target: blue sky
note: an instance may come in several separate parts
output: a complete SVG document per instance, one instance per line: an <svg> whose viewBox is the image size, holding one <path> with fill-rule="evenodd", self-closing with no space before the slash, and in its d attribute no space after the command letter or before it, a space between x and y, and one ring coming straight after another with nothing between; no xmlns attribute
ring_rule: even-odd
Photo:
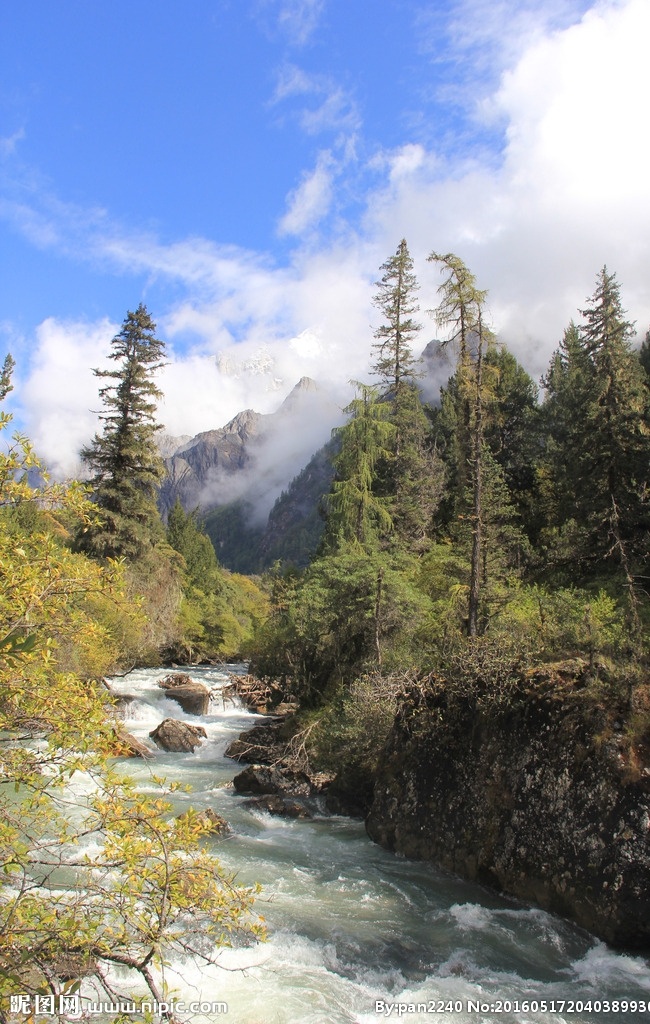
<svg viewBox="0 0 650 1024"><path fill-rule="evenodd" d="M29 4L5 3L0 12L0 351L12 350L18 364L12 410L58 472L75 472L78 449L95 429L96 383L89 368L104 365L110 341L127 311L145 301L169 347L161 418L173 435L219 426L243 407L271 412L303 373L315 376L344 404L348 378L366 375L376 316L371 301L378 268L406 236L421 284L422 346L436 333L426 311L435 305L438 280L426 257L431 250L459 252L489 292L493 325L530 371L539 375L569 318L583 305L604 262L618 273L626 306L644 334L650 322L650 192L646 130L650 86L646 68L650 7L646 0L459 0L447 4L412 0L113 0L109 5L76 0L30 0Z"/></svg>

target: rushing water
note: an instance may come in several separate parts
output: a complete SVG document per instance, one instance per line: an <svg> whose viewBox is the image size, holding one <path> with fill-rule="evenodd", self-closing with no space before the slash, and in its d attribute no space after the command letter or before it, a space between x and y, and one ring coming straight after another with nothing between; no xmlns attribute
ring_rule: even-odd
<svg viewBox="0 0 650 1024"><path fill-rule="evenodd" d="M242 883L260 882L264 890L257 907L269 926L269 941L256 947L223 951L218 969L178 963L167 970L166 980L179 1000L228 1003L228 1015L205 1013L203 1018L247 1024L358 1024L399 1019L410 1023L431 1021L572 1024L650 1020L650 964L643 957L620 954L564 921L437 870L431 865L393 856L368 840L362 822L324 815L307 821L279 818L254 810L230 785L240 766L223 756L230 741L261 718L218 698L218 689L228 677L217 669L193 669L191 675L216 691L208 717L188 718L155 684L168 670L140 670L113 682L114 690L138 696L127 708L126 728L142 739L165 717L180 718L204 725L209 737L194 754L159 753L153 763L129 761L128 769L143 789L153 788L151 772L192 785L192 795L178 797L178 806L211 807L230 822L234 834L214 841L214 852Z"/></svg>

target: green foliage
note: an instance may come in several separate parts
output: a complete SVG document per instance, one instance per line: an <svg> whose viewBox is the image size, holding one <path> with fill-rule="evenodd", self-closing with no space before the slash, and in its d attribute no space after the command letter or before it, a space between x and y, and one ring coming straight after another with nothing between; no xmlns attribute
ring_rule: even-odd
<svg viewBox="0 0 650 1024"><path fill-rule="evenodd" d="M116 625L132 617L136 633L140 612L131 610L121 565L102 565L66 548L67 524L92 521L95 511L77 487L29 488L24 471L36 463L27 443L16 439L0 457L0 1002L12 994L58 994L76 990L82 976L111 999L120 983L105 983L106 969L115 965L127 971L125 998L134 978L144 982L156 1000L167 996L159 972L170 953L215 961L220 946L230 943L236 934L248 939L261 935L261 925L251 916L252 891L237 885L199 845L204 829L195 815L174 821L166 799L143 796L110 764L115 748L114 728L99 690L88 677L109 670L124 640ZM72 782L82 783L71 795Z"/></svg>
<svg viewBox="0 0 650 1024"><path fill-rule="evenodd" d="M253 657L253 670L259 674L290 678L294 689L306 703L320 703L324 695L348 683L369 665L381 665L388 671L404 663L419 664L431 609L429 601L413 584L414 562L405 556L389 556L385 553L365 554L354 546L317 559L303 575L276 573L273 582L270 617L258 635Z"/></svg>
<svg viewBox="0 0 650 1024"><path fill-rule="evenodd" d="M178 500L169 513L167 529L168 542L180 556L184 571L177 635L169 645L168 653L176 660L190 661L211 658L232 658L245 655L254 630L265 617L267 606L267 598L253 581L220 568L211 542L199 523L196 512L186 513Z"/></svg>
<svg viewBox="0 0 650 1024"><path fill-rule="evenodd" d="M371 551L392 528L392 520L385 501L373 492L377 462L381 459L390 459L389 443L394 433L394 426L389 420L391 409L388 402L380 401L376 388L357 383L358 395L344 410L350 415L349 422L337 431L341 445L339 453L334 459L335 477L327 503L327 519L323 542L323 551L335 551L348 544L353 545L361 551Z"/></svg>
<svg viewBox="0 0 650 1024"><path fill-rule="evenodd" d="M95 375L110 382L99 391L105 410L100 416L104 423L103 434L96 434L92 442L82 450L81 456L92 472L93 499L101 511L101 520L86 526L79 536L79 547L98 558L140 558L146 550L162 539L163 530L156 504L157 487L163 474L163 464L155 442L155 435L160 426L155 423L156 400L162 394L152 379L155 372L163 366L164 343L155 337L155 325L142 303L135 313L129 312L118 335L113 340L110 358L120 364L115 370L94 370Z"/></svg>
<svg viewBox="0 0 650 1024"><path fill-rule="evenodd" d="M236 501L207 511L204 520L204 529L223 564L238 572L254 574L260 570L260 546L263 534L262 526L251 526L250 521L252 510L244 501Z"/></svg>
<svg viewBox="0 0 650 1024"><path fill-rule="evenodd" d="M414 298L418 287L406 241L402 239L394 256L390 257L380 268L384 272L377 286L378 290L373 300L375 306L383 313L384 322L375 332L376 343L373 347L377 354L374 371L380 378L384 386L384 391L397 399L403 386L411 384L418 375L415 370L415 360L412 354L412 341L421 328L412 318L419 308Z"/></svg>
<svg viewBox="0 0 650 1024"><path fill-rule="evenodd" d="M570 561L583 580L600 574L605 566L621 576L628 591L631 620L638 631L639 574L645 578L649 558L650 504L648 500L648 473L650 441L648 393L643 368L629 344L633 329L623 310L616 278L603 267L589 306L582 311L583 325L570 325L545 380L547 394L543 412L548 436L546 454L548 531L543 536L551 562ZM567 549L566 539L571 534L575 544Z"/></svg>
<svg viewBox="0 0 650 1024"><path fill-rule="evenodd" d="M335 697L320 714L309 733L308 746L310 760L321 769L336 772L334 794L344 796L347 804L356 806L361 814L367 812L371 803L375 776L380 756L393 723L402 696L410 680L401 673L387 675L375 671L361 676Z"/></svg>

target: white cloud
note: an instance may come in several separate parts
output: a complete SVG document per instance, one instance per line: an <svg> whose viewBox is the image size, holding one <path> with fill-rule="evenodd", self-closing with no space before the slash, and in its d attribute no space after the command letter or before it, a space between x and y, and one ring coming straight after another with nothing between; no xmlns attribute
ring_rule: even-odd
<svg viewBox="0 0 650 1024"><path fill-rule="evenodd" d="M325 6L325 0L280 0L278 12L278 23L280 27L287 35L292 42L298 45L304 45L309 39L317 27L320 17Z"/></svg>
<svg viewBox="0 0 650 1024"><path fill-rule="evenodd" d="M304 176L300 184L289 196L289 206L279 225L280 234L289 234L300 235L320 221L327 213L331 205L333 179L331 153L325 152L320 154L315 168L311 173Z"/></svg>
<svg viewBox="0 0 650 1024"><path fill-rule="evenodd" d="M617 272L631 316L640 318L642 330L650 319L650 181L647 176L650 148L644 129L650 97L650 85L645 66L645 42L650 36L650 6L646 0L631 0L597 5L574 26L537 38L503 76L490 104L507 127L502 163L496 170L489 167L446 168L430 158L414 162L407 175L394 174L369 202L366 229L388 244L405 234L414 255L421 259L432 249L458 252L476 274L480 285L489 288L494 325L532 372L541 373L566 324L592 291L596 274L604 263ZM439 282L432 268L421 273L428 295ZM391 170L404 165L402 149L393 155Z"/></svg>
<svg viewBox="0 0 650 1024"><path fill-rule="evenodd" d="M15 152L19 142L25 138L25 132L23 128L19 128L9 136L4 137L0 137L0 157L5 157L13 155Z"/></svg>
<svg viewBox="0 0 650 1024"><path fill-rule="evenodd" d="M97 263L180 287L184 295L160 320L160 333L170 343L171 363L161 378L166 397L159 414L171 434L185 434L220 426L245 406L267 413L304 373L334 388L341 405L349 399L348 379L366 379L377 314L370 303L379 268L404 236L416 261L422 310L435 306L439 276L425 258L431 250L458 252L489 292L493 324L531 373L541 374L566 325L592 291L596 274L604 262L619 275L625 304L643 332L650 321L650 186L647 175L650 154L645 129L650 92L643 45L650 36L650 5L644 0L602 3L569 27L532 19L526 46L502 75L484 107L506 128L499 167L474 162L454 167L419 142L407 141L390 152L381 152L362 170L349 152L325 149L290 198L281 226L286 234L304 235L331 210L334 185L361 187L363 170L374 177L360 226L336 226L334 239L301 241L286 266L277 266L265 255L197 238L164 245L152 235L139 235L111 225L103 211L82 211L49 202L33 213L41 241ZM30 410L29 432L48 459L69 460L95 429L87 410L97 406L96 382L86 367L103 364L113 329L108 324L78 325L46 321L37 331L32 372L23 400ZM318 82L294 68L278 87L278 96L324 95ZM436 334L435 325L422 313L422 345Z"/></svg>
<svg viewBox="0 0 650 1024"><path fill-rule="evenodd" d="M111 338L116 334L116 326L105 319L93 324L77 322L61 322L50 318L44 321L36 331L31 371L22 388L21 400L25 411L26 429L38 453L56 477L79 475L81 468L79 451L92 437L99 424L97 413L100 407L97 378L93 375L92 367L105 368Z"/></svg>
<svg viewBox="0 0 650 1024"><path fill-rule="evenodd" d="M279 70L275 89L270 102L270 106L277 106L297 97L311 97L314 102L309 106L303 105L293 112L302 128L308 135L316 135L324 132L355 133L361 127L361 120L354 97L338 82L329 75L317 74L310 74L294 64L286 64Z"/></svg>

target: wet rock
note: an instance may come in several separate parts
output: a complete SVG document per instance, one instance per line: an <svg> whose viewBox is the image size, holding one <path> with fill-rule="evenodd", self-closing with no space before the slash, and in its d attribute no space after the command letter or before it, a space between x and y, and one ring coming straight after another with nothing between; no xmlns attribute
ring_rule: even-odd
<svg viewBox="0 0 650 1024"><path fill-rule="evenodd" d="M275 721L269 720L242 733L239 738L231 742L225 752L226 756L235 760L246 763L271 765L283 760L286 750L287 741L285 723L281 721Z"/></svg>
<svg viewBox="0 0 650 1024"><path fill-rule="evenodd" d="M268 794L256 798L249 801L248 806L252 808L264 811L277 816L308 819L313 818L310 810L302 803L296 800L286 799L276 794Z"/></svg>
<svg viewBox="0 0 650 1024"><path fill-rule="evenodd" d="M123 756L137 758L150 759L154 757L155 753L150 748L127 731L120 724L114 728L115 742L114 756Z"/></svg>
<svg viewBox="0 0 650 1024"><path fill-rule="evenodd" d="M172 719L165 719L156 729L149 733L150 738L154 740L157 746L164 750L172 752L193 752L201 743L202 738L207 738L207 733L203 727Z"/></svg>
<svg viewBox="0 0 650 1024"><path fill-rule="evenodd" d="M158 682L158 686L165 691L167 697L179 703L185 713L199 716L209 713L210 691L201 683L194 680L185 673L172 673Z"/></svg>
<svg viewBox="0 0 650 1024"><path fill-rule="evenodd" d="M230 826L224 818L211 808L207 808L195 814L202 825L210 834L219 835L224 835L228 834L232 831ZM186 812L179 816L179 820L185 820L190 812Z"/></svg>
<svg viewBox="0 0 650 1024"><path fill-rule="evenodd" d="M309 796L312 790L309 778L305 773L259 765L251 765L232 779L236 791L242 794L278 794L290 796Z"/></svg>
<svg viewBox="0 0 650 1024"><path fill-rule="evenodd" d="M128 714L130 706L138 699L136 695L132 694L120 694L112 693L114 712L124 718Z"/></svg>

